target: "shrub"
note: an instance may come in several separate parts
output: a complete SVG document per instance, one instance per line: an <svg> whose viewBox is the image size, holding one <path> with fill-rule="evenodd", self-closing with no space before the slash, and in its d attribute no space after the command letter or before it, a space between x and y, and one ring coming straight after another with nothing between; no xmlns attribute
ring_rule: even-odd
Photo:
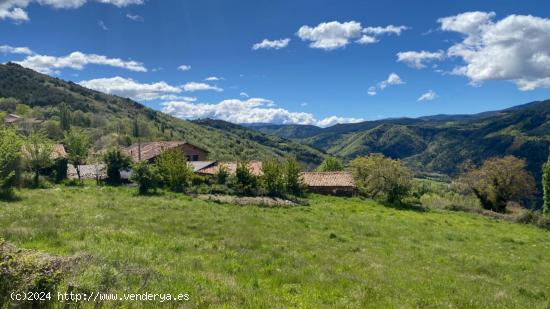
<svg viewBox="0 0 550 309"><path fill-rule="evenodd" d="M21 153L21 141L13 129L2 129L0 132L0 197L11 197L13 194L13 189L16 185L19 166L19 160Z"/></svg>
<svg viewBox="0 0 550 309"><path fill-rule="evenodd" d="M218 169L218 170L214 176L216 183L220 185L224 185L227 184L228 180L230 175L228 170L226 166L222 164Z"/></svg>
<svg viewBox="0 0 550 309"><path fill-rule="evenodd" d="M384 198L387 202L392 203L398 202L409 193L412 185L412 173L399 161L384 157L382 154L372 154L366 157L361 157L354 160L350 163L350 166L360 193L371 198Z"/></svg>
<svg viewBox="0 0 550 309"><path fill-rule="evenodd" d="M233 186L235 190L236 194L243 196L254 196L258 194L258 182L257 177L250 172L248 162L244 161L238 161L235 175L233 178Z"/></svg>
<svg viewBox="0 0 550 309"><path fill-rule="evenodd" d="M63 262L60 258L53 257L28 250L20 250L0 239L0 308L44 308L55 301L57 288L62 279L61 267ZM31 300L16 302L9 297L12 292L37 292L50 293L51 299L49 302Z"/></svg>
<svg viewBox="0 0 550 309"><path fill-rule="evenodd" d="M338 159L334 157L326 157L319 167L318 166L317 171L321 172L338 171L342 171L344 170L344 166L342 162Z"/></svg>
<svg viewBox="0 0 550 309"><path fill-rule="evenodd" d="M261 183L263 187L269 196L279 196L283 195L285 190L284 181L284 174L282 168L281 170L280 162L275 159L268 159L263 162L262 166L263 174L261 177Z"/></svg>
<svg viewBox="0 0 550 309"><path fill-rule="evenodd" d="M190 168L182 152L178 149L171 149L164 152L156 159L155 163L161 176L164 185L174 192L183 192L188 185L193 175L193 172Z"/></svg>
<svg viewBox="0 0 550 309"><path fill-rule="evenodd" d="M104 155L103 160L107 167L106 169L107 177L106 182L112 185L117 185L122 182L120 172L123 170L128 170L131 165L131 158L119 149L111 149Z"/></svg>
<svg viewBox="0 0 550 309"><path fill-rule="evenodd" d="M502 158L492 158L487 160L478 168L470 168L465 174L461 175L459 181L463 182L477 197L480 201L483 208L493 211L504 213L509 202L519 202L523 199L531 197L535 191L535 180L525 169L526 164L524 160L511 156L507 156Z"/></svg>
<svg viewBox="0 0 550 309"><path fill-rule="evenodd" d="M305 188L300 176L301 168L298 162L295 158L290 158L290 157L285 160L283 168L283 184L284 182L285 193L290 194L296 196L303 196L305 192Z"/></svg>
<svg viewBox="0 0 550 309"><path fill-rule="evenodd" d="M146 162L140 162L133 165L131 180L138 184L138 191L140 195L144 195L150 193L151 190L156 190L159 186L162 179L159 174L158 169L155 165L151 165Z"/></svg>

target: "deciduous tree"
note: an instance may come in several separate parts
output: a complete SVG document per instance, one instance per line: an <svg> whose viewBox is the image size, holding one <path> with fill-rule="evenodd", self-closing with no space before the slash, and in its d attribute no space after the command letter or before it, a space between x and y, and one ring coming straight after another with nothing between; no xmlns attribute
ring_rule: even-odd
<svg viewBox="0 0 550 309"><path fill-rule="evenodd" d="M65 144L68 156L68 162L74 165L76 169L79 181L81 180L80 165L84 164L88 156L89 151L90 147L90 142L89 138L83 131L79 130L71 130L65 134Z"/></svg>
<svg viewBox="0 0 550 309"><path fill-rule="evenodd" d="M477 197L484 208L498 212L505 212L507 203L512 201L521 202L523 199L531 197L535 192L535 179L525 169L526 164L524 160L518 158L513 156L508 156L500 158L491 158L487 160L478 168L472 168L460 177L459 180L467 185Z"/></svg>
<svg viewBox="0 0 550 309"><path fill-rule="evenodd" d="M338 171L342 171L344 170L344 166L342 162L338 158L332 157L328 156L330 157L326 157L319 167L318 166L317 171L322 172Z"/></svg>
<svg viewBox="0 0 550 309"><path fill-rule="evenodd" d="M53 164L53 153L54 145L52 141L48 139L44 133L40 132L35 132L25 139L23 152L23 156L25 164L34 175L34 185L38 187L39 183L40 170L49 167Z"/></svg>
<svg viewBox="0 0 550 309"><path fill-rule="evenodd" d="M370 154L370 155L353 160L350 164L351 169L358 188L359 192L368 197L373 198L382 198L391 203L400 202L402 198L406 196L412 187L412 174L399 160L395 160L385 157L381 154Z"/></svg>
<svg viewBox="0 0 550 309"><path fill-rule="evenodd" d="M0 196L6 197L13 193L13 188L16 184L17 171L19 164L19 160L21 153L21 140L13 129L1 129L0 132Z"/></svg>

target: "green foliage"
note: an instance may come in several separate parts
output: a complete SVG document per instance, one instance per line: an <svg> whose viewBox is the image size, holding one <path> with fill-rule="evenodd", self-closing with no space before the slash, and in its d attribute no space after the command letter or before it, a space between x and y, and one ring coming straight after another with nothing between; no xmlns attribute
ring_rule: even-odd
<svg viewBox="0 0 550 309"><path fill-rule="evenodd" d="M102 161L106 164L107 182L112 185L117 185L121 184L121 177L120 172L124 170L128 170L131 166L132 162L130 157L124 153L118 148L113 148L105 153Z"/></svg>
<svg viewBox="0 0 550 309"><path fill-rule="evenodd" d="M245 196L254 196L258 194L258 180L256 176L252 174L249 168L249 162L245 161L238 161L237 164L235 175L233 178L232 186L234 187L235 191L238 195Z"/></svg>
<svg viewBox="0 0 550 309"><path fill-rule="evenodd" d="M71 118L70 109L68 105L64 102L58 105L59 112L59 116L60 122L59 122L61 130L65 132L69 131L71 127Z"/></svg>
<svg viewBox="0 0 550 309"><path fill-rule="evenodd" d="M412 176L410 171L399 161L384 157L382 154L372 154L366 157L359 157L351 162L350 166L359 191L364 195L371 198L384 198L387 202L392 203L400 202L402 198L406 196L411 188L412 184Z"/></svg>
<svg viewBox="0 0 550 309"><path fill-rule="evenodd" d="M301 169L300 165L296 159L292 157L287 157L284 163L283 168L283 180L286 193L296 196L304 196L305 189L300 177Z"/></svg>
<svg viewBox="0 0 550 309"><path fill-rule="evenodd" d="M230 175L228 170L226 166L222 164L218 169L214 176L215 179L217 184L222 185L228 184L227 183Z"/></svg>
<svg viewBox="0 0 550 309"><path fill-rule="evenodd" d="M24 145L23 158L25 164L34 175L34 186L38 188L39 182L40 171L50 167L53 163L53 151L54 145L52 141L47 138L43 132L35 132L26 138Z"/></svg>
<svg viewBox="0 0 550 309"><path fill-rule="evenodd" d="M190 181L193 176L193 172L189 166L183 153L180 149L176 148L164 151L161 155L156 158L155 163L160 173L164 185L174 192L184 192L185 188L188 186Z"/></svg>
<svg viewBox="0 0 550 309"><path fill-rule="evenodd" d="M31 116L32 112L32 108L25 104L17 104L16 107L15 112L17 115L24 116Z"/></svg>
<svg viewBox="0 0 550 309"><path fill-rule="evenodd" d="M502 158L491 158L485 161L481 167L471 169L465 173L460 177L459 181L467 185L478 198L484 208L490 210L498 212L505 212L508 202L520 202L524 199L532 197L536 190L534 178L525 170L526 161L512 156L507 156Z"/></svg>
<svg viewBox="0 0 550 309"><path fill-rule="evenodd" d="M22 142L13 129L0 129L0 197L10 197L16 184L19 161L21 154L21 148Z"/></svg>
<svg viewBox="0 0 550 309"><path fill-rule="evenodd" d="M262 185L266 192L270 196L280 196L284 194L285 190L285 186L284 171L281 167L280 161L273 159L268 159L263 161L262 167L263 175L260 177Z"/></svg>
<svg viewBox="0 0 550 309"><path fill-rule="evenodd" d="M549 154L548 160L543 166L543 178L542 183L544 195L543 202L543 210L545 214L550 214L550 156Z"/></svg>
<svg viewBox="0 0 550 309"><path fill-rule="evenodd" d="M90 147L90 140L88 135L84 131L80 130L71 130L65 134L65 145L68 157L68 161L75 166L79 180L81 179L80 170L79 166L85 163L89 153Z"/></svg>
<svg viewBox="0 0 550 309"><path fill-rule="evenodd" d="M15 247L0 238L0 308L46 308L50 305L57 302L57 288L62 279L62 274L61 270L62 262L60 258L54 257L28 250L23 250ZM39 292L43 293L43 301L31 299L18 301L11 297L12 293L37 293Z"/></svg>
<svg viewBox="0 0 550 309"><path fill-rule="evenodd" d="M21 104L21 101L17 99L12 97L7 97L9 98L0 98L0 110L5 111L8 113L14 113L18 104Z"/></svg>
<svg viewBox="0 0 550 309"><path fill-rule="evenodd" d="M344 166L341 160L337 158L328 156L330 157L326 157L319 167L317 169L318 173L319 172L344 171Z"/></svg>
<svg viewBox="0 0 550 309"><path fill-rule="evenodd" d="M148 163L144 161L133 164L131 179L134 182L138 184L138 194L143 195L149 194L151 190L156 191L156 189L160 187L162 180L162 178L158 170L157 166Z"/></svg>

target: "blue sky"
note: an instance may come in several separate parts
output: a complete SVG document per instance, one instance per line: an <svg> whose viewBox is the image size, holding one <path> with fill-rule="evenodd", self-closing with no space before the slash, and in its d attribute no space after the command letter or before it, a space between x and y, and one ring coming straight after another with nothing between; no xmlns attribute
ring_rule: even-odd
<svg viewBox="0 0 550 309"><path fill-rule="evenodd" d="M15 61L25 66L102 91L131 97L146 105L183 118L218 118L235 122L303 123L325 126L336 123L394 117L440 114L473 113L504 108L550 97L550 3L541 1L257 1L203 0L199 1L141 0L3 0L0 4L0 62Z"/></svg>

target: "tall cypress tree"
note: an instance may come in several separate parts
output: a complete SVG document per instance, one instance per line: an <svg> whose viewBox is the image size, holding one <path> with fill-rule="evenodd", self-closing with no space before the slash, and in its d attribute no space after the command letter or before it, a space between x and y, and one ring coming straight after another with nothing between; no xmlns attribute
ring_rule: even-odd
<svg viewBox="0 0 550 309"><path fill-rule="evenodd" d="M546 214L550 214L550 156L549 154L548 160L543 166L543 178L542 183L544 195L543 202L543 212Z"/></svg>
<svg viewBox="0 0 550 309"><path fill-rule="evenodd" d="M66 132L70 131L71 123L70 109L69 109L68 105L64 102L59 105L59 106L60 128L65 132Z"/></svg>

